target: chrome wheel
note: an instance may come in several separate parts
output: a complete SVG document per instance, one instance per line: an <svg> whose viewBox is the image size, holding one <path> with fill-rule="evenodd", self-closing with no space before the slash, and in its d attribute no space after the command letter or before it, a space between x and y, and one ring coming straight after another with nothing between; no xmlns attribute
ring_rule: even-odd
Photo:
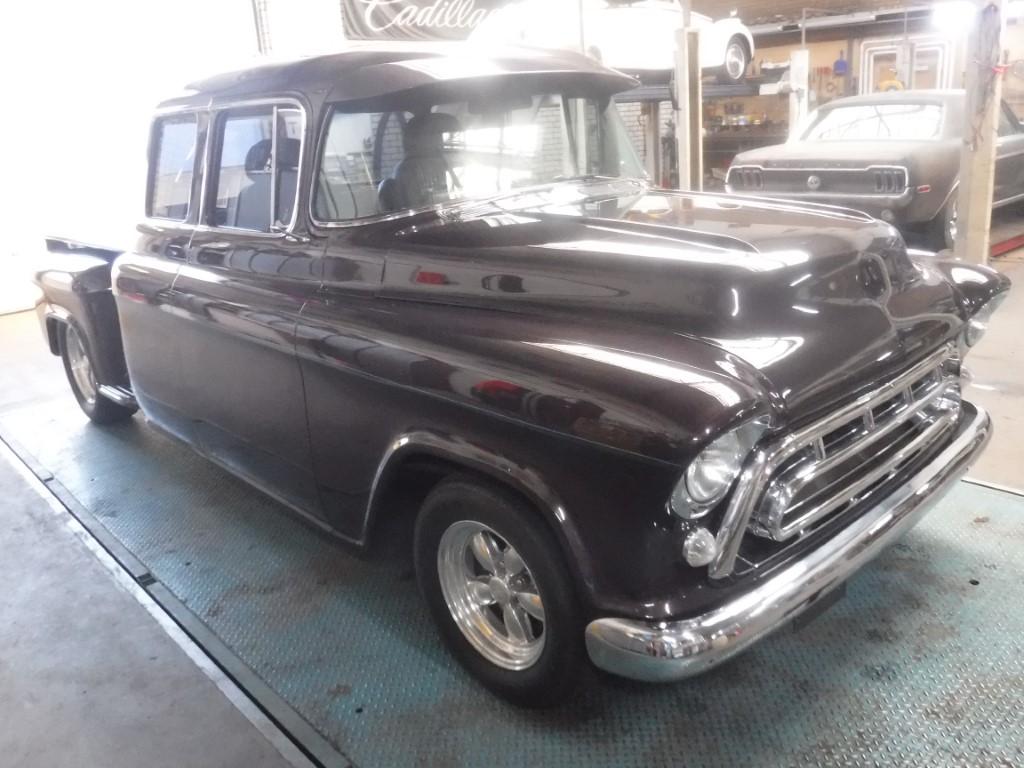
<svg viewBox="0 0 1024 768"><path fill-rule="evenodd" d="M66 345L69 367L77 389L86 403L91 404L95 403L97 392L97 386L91 363L79 333L74 327L69 326L66 333Z"/></svg>
<svg viewBox="0 0 1024 768"><path fill-rule="evenodd" d="M544 649L544 608L530 569L516 550L490 527L474 521L460 521L448 526L438 544L437 565L442 594L453 619L465 637L481 655L497 666L511 670L524 670L536 662Z"/></svg>
<svg viewBox="0 0 1024 768"><path fill-rule="evenodd" d="M737 81L741 79L746 71L747 63L747 57L746 50L742 44L736 41L732 41L728 46L725 55L724 68L730 80Z"/></svg>

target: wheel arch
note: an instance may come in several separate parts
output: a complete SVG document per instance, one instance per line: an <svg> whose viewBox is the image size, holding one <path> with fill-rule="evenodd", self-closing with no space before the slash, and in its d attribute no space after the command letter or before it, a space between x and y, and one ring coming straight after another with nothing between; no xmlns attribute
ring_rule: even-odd
<svg viewBox="0 0 1024 768"><path fill-rule="evenodd" d="M67 317L55 312L48 312L45 317L44 324L48 346L51 353L56 356L60 356L61 352L60 346L61 342L60 337L64 327L67 325Z"/></svg>
<svg viewBox="0 0 1024 768"><path fill-rule="evenodd" d="M739 38L740 42L745 46L748 57L748 62L753 60L754 46L752 36L745 30L736 30L729 38L729 42L734 38Z"/></svg>
<svg viewBox="0 0 1024 768"><path fill-rule="evenodd" d="M582 550L582 544L559 496L544 479L540 472L462 438L428 431L412 431L401 435L390 443L379 464L371 488L364 531L364 542L370 543L388 497L412 472L425 471L433 476L422 492L423 499L435 484L451 476L466 475L480 479L515 495L528 504L554 535L567 558L570 571L581 587L593 581L584 559L577 556Z"/></svg>
<svg viewBox="0 0 1024 768"><path fill-rule="evenodd" d="M713 22L706 28L713 38L707 41L718 48L723 55L730 41L734 38L740 38L744 44L751 61L756 50L753 37L746 25L736 17L727 17ZM702 29L702 35L706 33ZM700 43L704 43L703 37Z"/></svg>

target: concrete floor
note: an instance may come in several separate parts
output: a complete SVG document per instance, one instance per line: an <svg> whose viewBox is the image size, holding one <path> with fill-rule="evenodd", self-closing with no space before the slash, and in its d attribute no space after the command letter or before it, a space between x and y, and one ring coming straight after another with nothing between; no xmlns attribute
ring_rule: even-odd
<svg viewBox="0 0 1024 768"><path fill-rule="evenodd" d="M272 767L291 765L130 591L132 585L121 585L72 528L66 511L53 509L14 464L6 449L0 449L0 584L0 681L0 764L12 768L104 766L114 768L202 766L232 768L237 766Z"/></svg>
<svg viewBox="0 0 1024 768"><path fill-rule="evenodd" d="M974 376L974 383L965 392L966 397L987 409L993 417L995 429L991 444L970 472L969 477L990 483L1020 489L1024 486L1020 429L1024 428L1024 335L1021 331L1024 326L1024 249L992 263L995 267L1010 277L1014 284L1009 295L994 316L990 329L975 348L971 350L964 363Z"/></svg>

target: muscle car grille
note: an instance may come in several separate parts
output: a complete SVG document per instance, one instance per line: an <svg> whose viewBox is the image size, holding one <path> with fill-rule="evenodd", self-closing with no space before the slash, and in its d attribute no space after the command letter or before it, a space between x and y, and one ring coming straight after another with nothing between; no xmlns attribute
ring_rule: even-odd
<svg viewBox="0 0 1024 768"><path fill-rule="evenodd" d="M917 457L942 440L954 427L960 412L959 363L952 348L943 348L877 389L823 419L787 437L771 459L765 489L749 520L749 532L781 543L811 529L827 519L868 499L873 491L899 475Z"/></svg>
<svg viewBox="0 0 1024 768"><path fill-rule="evenodd" d="M733 191L746 192L754 191L808 193L827 195L857 194L898 195L907 189L907 174L905 168L892 166L851 169L839 169L763 168L755 166L736 166L729 170L728 184Z"/></svg>

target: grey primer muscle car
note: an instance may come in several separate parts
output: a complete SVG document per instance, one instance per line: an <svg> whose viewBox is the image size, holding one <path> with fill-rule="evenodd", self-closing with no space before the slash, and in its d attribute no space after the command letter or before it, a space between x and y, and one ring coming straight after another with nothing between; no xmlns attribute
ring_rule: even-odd
<svg viewBox="0 0 1024 768"><path fill-rule="evenodd" d="M160 107L152 127L146 209L135 246L124 253L52 239L53 267L37 276L46 296L38 308L52 352L62 355L74 394L88 417L100 423L130 418L138 404L149 420L353 545L367 546L394 509L389 491L422 489L412 552L418 582L441 635L456 657L489 687L519 704L550 704L569 691L586 656L604 670L642 680L676 680L707 670L778 627L828 593L914 523L981 452L991 430L986 413L960 398L961 361L1009 284L995 271L908 252L893 227L858 213L815 206L651 189L626 138L611 97L634 82L576 54L538 51L370 47L206 79Z"/></svg>
<svg viewBox="0 0 1024 768"><path fill-rule="evenodd" d="M813 112L798 138L787 143L741 153L735 157L726 178L729 192L841 205L860 210L892 223L905 232L922 233L933 248L952 248L957 226L956 197L964 121L964 94L963 90L933 91L885 92L838 99ZM1024 197L1024 129L1008 106L1002 103L998 129L994 208L1020 202Z"/></svg>

